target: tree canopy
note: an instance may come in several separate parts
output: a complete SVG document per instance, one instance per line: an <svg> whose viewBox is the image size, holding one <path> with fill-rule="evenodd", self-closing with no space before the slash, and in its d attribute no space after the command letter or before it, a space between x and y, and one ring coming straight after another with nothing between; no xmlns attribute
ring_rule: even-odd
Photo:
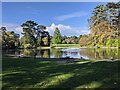
<svg viewBox="0 0 120 90"><path fill-rule="evenodd" d="M52 43L55 44L60 44L61 42L61 38L62 40L60 32L58 28L55 28L54 34L52 39Z"/></svg>
<svg viewBox="0 0 120 90"><path fill-rule="evenodd" d="M20 35L12 31L7 31L7 28L5 27L1 27L2 35L2 45L4 49L8 48L6 49L21 48L35 48L43 46L50 46L50 36L48 32L46 30L45 32L46 26L42 25L39 25L33 21L29 20L27 21L21 25L21 26L23 30L23 35L20 39Z"/></svg>
<svg viewBox="0 0 120 90"><path fill-rule="evenodd" d="M120 27L120 2L114 3L115 2L110 2L105 5L99 5L94 8L93 13L92 11L93 16L90 17L88 21L89 24L90 34L86 36L89 38L86 38L86 40L85 39L85 38L83 35L80 40L80 44L81 46L84 44L84 46L107 46L114 47L118 46L118 41L120 36L118 36L120 32L117 30L120 30L119 25ZM84 43L85 41L88 41L86 43L86 44ZM85 40L83 43L82 40L83 41L84 40Z"/></svg>

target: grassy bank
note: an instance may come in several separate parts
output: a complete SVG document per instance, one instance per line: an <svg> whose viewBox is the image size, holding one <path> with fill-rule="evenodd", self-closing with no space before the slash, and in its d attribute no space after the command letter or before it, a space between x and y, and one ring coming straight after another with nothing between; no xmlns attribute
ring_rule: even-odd
<svg viewBox="0 0 120 90"><path fill-rule="evenodd" d="M81 47L80 44L54 44L49 47L42 47L43 49L46 48L44 49L55 48L119 48L117 47L107 47L103 46L99 47L93 46L87 46Z"/></svg>
<svg viewBox="0 0 120 90"><path fill-rule="evenodd" d="M3 89L8 90L10 89L15 90L18 88L20 88L20 90L24 90L36 88L66 88L65 90L84 88L118 88L118 84L120 83L120 78L118 78L118 65L120 65L120 61L91 61L83 60L75 62L63 62L52 60L54 61L44 61L44 59L39 59L23 58L19 58L15 59L11 58L5 58L4 57L2 67L3 65L3 75L2 73L3 79Z"/></svg>
<svg viewBox="0 0 120 90"><path fill-rule="evenodd" d="M80 46L80 44L54 44L56 45L51 45L51 47L62 48L79 48Z"/></svg>
<svg viewBox="0 0 120 90"><path fill-rule="evenodd" d="M37 47L38 51L40 49L44 49L57 48L112 48L110 49L114 48L112 49L117 48L119 47L107 47L103 46L99 47L93 46L85 46L81 47L80 44L52 44L49 46L45 46ZM21 48L19 49L23 49L25 48ZM34 47L34 49L35 49L35 48Z"/></svg>

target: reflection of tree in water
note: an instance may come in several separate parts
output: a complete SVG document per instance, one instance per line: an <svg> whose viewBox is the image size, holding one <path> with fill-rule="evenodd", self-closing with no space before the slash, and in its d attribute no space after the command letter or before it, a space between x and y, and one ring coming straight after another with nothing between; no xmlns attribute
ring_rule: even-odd
<svg viewBox="0 0 120 90"><path fill-rule="evenodd" d="M50 58L50 51L51 50L47 49L45 51L44 49L43 58Z"/></svg>
<svg viewBox="0 0 120 90"><path fill-rule="evenodd" d="M120 58L120 49L117 50L118 53L116 54L119 60Z"/></svg>
<svg viewBox="0 0 120 90"><path fill-rule="evenodd" d="M42 58L42 53L41 52L43 51L39 50L36 50L37 55L35 56L38 58Z"/></svg>
<svg viewBox="0 0 120 90"><path fill-rule="evenodd" d="M120 59L120 57L118 57L119 52L118 49L109 49L108 48L107 53L110 58L113 57L115 59Z"/></svg>
<svg viewBox="0 0 120 90"><path fill-rule="evenodd" d="M68 52L70 51L62 51L62 54L66 56L65 57L69 56L67 57L75 56L79 54L79 52L75 51L77 52L73 51Z"/></svg>
<svg viewBox="0 0 120 90"><path fill-rule="evenodd" d="M10 49L6 50L2 50L2 56L9 56L7 55L12 56L16 56L20 55L20 50L16 49Z"/></svg>
<svg viewBox="0 0 120 90"><path fill-rule="evenodd" d="M111 57L115 59L118 59L118 53L117 49L84 49L80 51L80 55L82 56L86 56L91 59L110 59Z"/></svg>
<svg viewBox="0 0 120 90"><path fill-rule="evenodd" d="M67 57L67 51L62 51L63 55L66 55Z"/></svg>
<svg viewBox="0 0 120 90"><path fill-rule="evenodd" d="M76 55L79 53L77 52L71 52L71 54Z"/></svg>
<svg viewBox="0 0 120 90"><path fill-rule="evenodd" d="M94 59L95 57L94 49L81 49L80 54L82 56L86 57L86 56L91 59Z"/></svg>
<svg viewBox="0 0 120 90"><path fill-rule="evenodd" d="M44 50L44 49L39 50L31 49L25 49L20 53L22 54L26 56L26 57L30 57L43 58L49 58L50 56L50 50L48 49Z"/></svg>
<svg viewBox="0 0 120 90"><path fill-rule="evenodd" d="M71 54L72 55L74 54L75 55L79 53L75 52L71 52L70 54L66 51L62 51L59 49L43 49L39 50L31 49L19 49L21 50L17 49L16 50L14 49L10 50L3 50L2 53L3 56L9 56L7 55L11 56L15 56L22 55L26 57L30 57L43 58L50 58L50 52L51 54L54 58L61 58L63 54L64 57L64 55L67 56ZM91 59L100 59L98 60L103 59L111 59L111 57L114 59L120 59L120 49L81 49L80 51L80 55L84 57L87 57Z"/></svg>
<svg viewBox="0 0 120 90"><path fill-rule="evenodd" d="M20 50L15 50L15 56L20 55Z"/></svg>
<svg viewBox="0 0 120 90"><path fill-rule="evenodd" d="M50 56L50 50L48 49L43 49L39 50L36 50L36 57L39 58L49 58Z"/></svg>
<svg viewBox="0 0 120 90"><path fill-rule="evenodd" d="M62 56L62 51L59 50L61 49L50 49L50 52L53 54L54 58L61 58Z"/></svg>
<svg viewBox="0 0 120 90"><path fill-rule="evenodd" d="M26 56L27 57L34 57L35 55L35 50L31 49L25 49L20 53Z"/></svg>

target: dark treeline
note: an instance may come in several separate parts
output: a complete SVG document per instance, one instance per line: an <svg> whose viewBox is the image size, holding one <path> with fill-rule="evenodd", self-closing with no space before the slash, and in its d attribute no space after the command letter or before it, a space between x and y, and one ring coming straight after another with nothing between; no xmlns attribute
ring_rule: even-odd
<svg viewBox="0 0 120 90"><path fill-rule="evenodd" d="M107 46L112 47L116 47L120 46L120 9L120 2L115 3L111 2L104 5L100 5L96 6L92 12L92 16L88 20L90 32L88 35L80 35L79 37L75 36L69 36L71 37L66 36L62 36L60 32L59 28L56 27L53 36L50 36L48 32L46 30L46 26L42 25L39 25L33 21L29 20L22 24L21 26L23 30L23 35L20 39L20 35L16 33L13 31L7 31L6 27L1 27L2 35L2 41L0 38L0 42L2 42L2 47L5 49L22 48L38 48L42 46L50 46L50 44L76 44L80 43L80 46L90 47L102 47Z"/></svg>

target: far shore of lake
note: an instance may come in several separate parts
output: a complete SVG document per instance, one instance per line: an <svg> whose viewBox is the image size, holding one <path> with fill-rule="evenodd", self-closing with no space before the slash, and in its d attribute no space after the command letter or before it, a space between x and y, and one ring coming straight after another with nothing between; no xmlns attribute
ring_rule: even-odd
<svg viewBox="0 0 120 90"><path fill-rule="evenodd" d="M79 47L73 46L69 47L65 46L67 47L61 47L57 46L59 47L55 46L57 47L41 47L41 49L45 49L56 48L60 49L61 48L78 48L82 49L93 48L98 48L96 47ZM102 49L107 48L105 49L109 48L113 49L117 49L119 47L98 47L100 48L104 48Z"/></svg>
<svg viewBox="0 0 120 90"><path fill-rule="evenodd" d="M53 47L56 48L97 48L95 47ZM99 47L102 48L119 48L117 47ZM43 48L44 48L44 47L43 46ZM49 48L50 48L50 47L49 46Z"/></svg>
<svg viewBox="0 0 120 90"><path fill-rule="evenodd" d="M95 49L98 47L74 47L76 46L69 47L65 46L67 47L56 47L58 46L54 47L43 47L43 46L39 48L30 48L33 49L38 49L36 50L45 49L49 49L54 48L58 49L67 48L74 48L87 49L93 49L91 48ZM120 49L117 47L99 47L98 50L99 48L104 49ZM28 49L26 48L16 48L19 49ZM2 50L4 50L3 48ZM6 49L5 48L5 50L6 50Z"/></svg>

